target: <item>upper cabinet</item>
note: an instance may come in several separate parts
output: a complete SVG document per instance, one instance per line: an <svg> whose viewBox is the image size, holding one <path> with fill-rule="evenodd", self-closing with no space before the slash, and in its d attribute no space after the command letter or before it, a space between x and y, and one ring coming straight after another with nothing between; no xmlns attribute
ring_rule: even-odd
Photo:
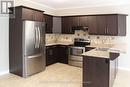
<svg viewBox="0 0 130 87"><path fill-rule="evenodd" d="M105 15L101 14L103 15L90 15L74 16L64 16L60 17L48 15L44 15L45 19L46 27L46 33L55 33L70 34L74 34L73 26L74 27L79 26L88 27L88 33L91 35L101 35L118 36L126 36L126 16L128 15L118 14L103 14ZM30 21L33 17L39 20L40 20L40 17L41 19L40 13L36 12L38 14L34 16L32 14L33 13L35 12L29 9L23 9L24 12L22 18L25 19L30 19ZM23 16L26 14L28 16ZM30 12L31 14L29 14Z"/></svg>
<svg viewBox="0 0 130 87"><path fill-rule="evenodd" d="M52 33L53 31L52 32L53 24L53 16L44 14L45 19L45 23L46 33Z"/></svg>
<svg viewBox="0 0 130 87"><path fill-rule="evenodd" d="M93 16L88 16L88 26L89 34L92 35L103 35L118 36L125 36L126 34L126 15L116 14L112 14L110 15L99 15L95 16L97 15Z"/></svg>
<svg viewBox="0 0 130 87"><path fill-rule="evenodd" d="M25 20L39 21L42 22L43 20L43 16L44 18L43 13L43 12L30 9L26 8L22 8L22 19Z"/></svg>
<svg viewBox="0 0 130 87"><path fill-rule="evenodd" d="M86 26L84 27L88 26L88 17L86 16L64 16L66 17L62 17L62 33L65 34L74 34L74 32L72 28L78 26Z"/></svg>
<svg viewBox="0 0 130 87"><path fill-rule="evenodd" d="M20 19L21 20L25 20L36 21L43 22L44 20L43 12L45 12L40 10L39 10L27 7L23 6L19 6L15 7L15 10L15 11L13 11L14 9L12 8L10 8L10 11L14 12L15 12L15 16L14 18Z"/></svg>
<svg viewBox="0 0 130 87"><path fill-rule="evenodd" d="M46 34L49 34L56 33L54 34L61 33L61 17L48 15L46 14L44 14L46 27Z"/></svg>
<svg viewBox="0 0 130 87"><path fill-rule="evenodd" d="M72 31L72 27L73 23L72 22L74 19L71 17L62 17L62 34L73 34L75 32ZM73 19L73 20L72 21L72 19Z"/></svg>

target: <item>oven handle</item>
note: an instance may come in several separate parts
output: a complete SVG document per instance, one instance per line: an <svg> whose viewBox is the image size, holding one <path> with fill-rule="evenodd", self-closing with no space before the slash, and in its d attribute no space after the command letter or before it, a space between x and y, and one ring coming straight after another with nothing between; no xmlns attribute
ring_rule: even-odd
<svg viewBox="0 0 130 87"><path fill-rule="evenodd" d="M78 56L82 56L80 55L83 54L85 51L85 47L70 47L69 50L69 55L75 55L75 54L72 54L71 54L71 50L78 49L76 50L80 50L81 48L82 52L83 53L80 54L76 54L77 57Z"/></svg>

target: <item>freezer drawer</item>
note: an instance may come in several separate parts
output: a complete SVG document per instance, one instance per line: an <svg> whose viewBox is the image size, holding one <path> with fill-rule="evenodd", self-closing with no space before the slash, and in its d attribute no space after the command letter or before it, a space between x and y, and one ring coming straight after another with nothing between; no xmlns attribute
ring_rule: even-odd
<svg viewBox="0 0 130 87"><path fill-rule="evenodd" d="M28 56L27 61L26 61L26 66L25 67L26 67L26 76L29 76L42 71L45 70L45 63L44 62L46 61L44 59L43 57L42 54L37 54L38 55ZM27 67L26 67L27 66Z"/></svg>

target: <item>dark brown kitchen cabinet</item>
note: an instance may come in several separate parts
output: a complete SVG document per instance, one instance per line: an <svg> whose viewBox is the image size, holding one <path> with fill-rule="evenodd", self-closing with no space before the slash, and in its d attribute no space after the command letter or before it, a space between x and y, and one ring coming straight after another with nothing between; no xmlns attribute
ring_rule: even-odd
<svg viewBox="0 0 130 87"><path fill-rule="evenodd" d="M58 60L57 55L57 46L47 46L46 49L46 66L56 63L57 63Z"/></svg>
<svg viewBox="0 0 130 87"><path fill-rule="evenodd" d="M119 54L117 53L110 53L110 58L103 58L88 56L84 56L83 59L83 87L112 87L115 79L116 78L117 70L118 70L117 61Z"/></svg>
<svg viewBox="0 0 130 87"><path fill-rule="evenodd" d="M74 34L74 30L72 29L73 27L82 26L87 27L88 25L88 17L86 16L64 16L66 17L62 17L62 33L65 34Z"/></svg>
<svg viewBox="0 0 130 87"><path fill-rule="evenodd" d="M45 14L44 15L45 19L45 23L46 27L45 25L46 31L46 33L52 33L53 31L52 32L53 24L53 16Z"/></svg>
<svg viewBox="0 0 130 87"><path fill-rule="evenodd" d="M60 45L55 45L53 46L47 46L46 49L46 66L59 62L61 63L68 64L68 46Z"/></svg>
<svg viewBox="0 0 130 87"><path fill-rule="evenodd" d="M106 17L104 16L89 16L88 18L89 22L88 26L89 34L96 35L96 34L101 35L105 35L106 33Z"/></svg>
<svg viewBox="0 0 130 87"><path fill-rule="evenodd" d="M58 62L66 64L68 64L68 46L61 45L58 47L59 49L57 54L59 54L59 57Z"/></svg>
<svg viewBox="0 0 130 87"><path fill-rule="evenodd" d="M40 22L44 21L43 16L44 18L43 13L43 12L36 11L31 9L26 8L22 8L22 19L25 20L39 21L42 21Z"/></svg>
<svg viewBox="0 0 130 87"><path fill-rule="evenodd" d="M73 30L72 29L72 25L73 23L72 24L72 20L73 22L72 17L62 17L62 34L74 34Z"/></svg>
<svg viewBox="0 0 130 87"><path fill-rule="evenodd" d="M116 14L113 14L109 15L100 15L88 16L88 24L89 34L92 35L103 35L118 36L125 36L126 34L126 15Z"/></svg>
<svg viewBox="0 0 130 87"><path fill-rule="evenodd" d="M79 26L82 26L87 27L88 25L88 16L79 16Z"/></svg>
<svg viewBox="0 0 130 87"><path fill-rule="evenodd" d="M23 6L19 6L15 7L15 10L15 11L13 11L14 9L13 8L9 8L10 10L10 11L15 12L15 16L14 18L20 19L21 20L25 20L36 21L43 22L44 20L43 12L45 12L40 10L39 10L27 7Z"/></svg>

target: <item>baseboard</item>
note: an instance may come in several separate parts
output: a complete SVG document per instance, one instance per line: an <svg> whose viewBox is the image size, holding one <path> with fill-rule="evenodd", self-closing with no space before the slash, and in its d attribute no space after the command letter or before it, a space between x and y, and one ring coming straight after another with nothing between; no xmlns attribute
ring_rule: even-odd
<svg viewBox="0 0 130 87"><path fill-rule="evenodd" d="M3 75L10 73L9 72L9 70L4 71L0 72L0 76Z"/></svg>
<svg viewBox="0 0 130 87"><path fill-rule="evenodd" d="M118 69L121 70L130 71L130 68L119 67Z"/></svg>

